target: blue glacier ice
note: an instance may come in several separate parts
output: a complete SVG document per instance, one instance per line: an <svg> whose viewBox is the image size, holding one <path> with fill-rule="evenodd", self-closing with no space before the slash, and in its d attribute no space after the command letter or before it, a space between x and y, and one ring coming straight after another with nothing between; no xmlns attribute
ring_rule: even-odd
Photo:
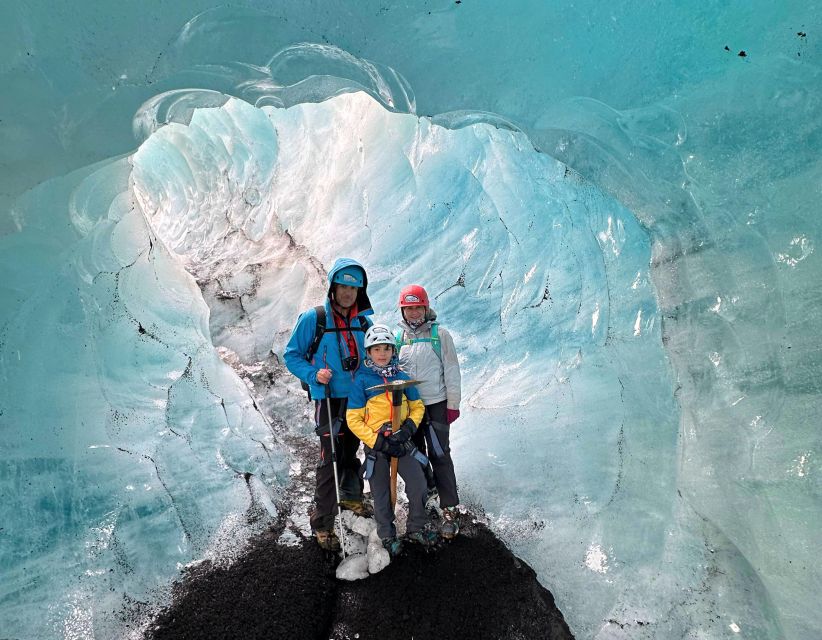
<svg viewBox="0 0 822 640"><path fill-rule="evenodd" d="M156 607L185 566L205 559L229 563L247 538L280 515L295 438L310 432L304 395L277 361L296 315L323 295L325 267L344 254L366 263L377 318L391 322L400 284L424 282L461 350L465 415L455 426L454 453L463 498L536 571L579 638L814 638L822 626L818 533L822 518L819 416L821 406L819 199L822 192L819 7L759 2L691 3L650 7L633 3L521 3L505 8L490 1L326 4L306 0L215 8L205 2L143 3L113 11L30 2L1 8L0 207L0 636L18 638L136 638L139 624L125 612Z"/></svg>

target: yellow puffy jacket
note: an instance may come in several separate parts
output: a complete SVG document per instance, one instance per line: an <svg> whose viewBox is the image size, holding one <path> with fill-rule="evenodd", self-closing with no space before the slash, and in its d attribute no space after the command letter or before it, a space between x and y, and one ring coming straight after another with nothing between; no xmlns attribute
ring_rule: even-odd
<svg viewBox="0 0 822 640"><path fill-rule="evenodd" d="M409 380L409 376L402 372L390 378L383 377L365 366L361 366L357 371L349 391L346 418L349 429L368 447L373 448L381 427L386 422L391 423L392 408L391 392L379 391L367 391L368 388L396 380ZM424 414L424 405L415 387L405 389L402 403L399 408L400 412L399 424L409 417L418 427Z"/></svg>

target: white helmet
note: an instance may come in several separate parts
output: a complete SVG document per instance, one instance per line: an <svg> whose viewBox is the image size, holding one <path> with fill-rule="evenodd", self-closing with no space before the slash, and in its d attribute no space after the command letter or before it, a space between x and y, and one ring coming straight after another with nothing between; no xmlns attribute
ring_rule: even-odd
<svg viewBox="0 0 822 640"><path fill-rule="evenodd" d="M366 331L364 339L364 347L367 349L375 345L382 344L387 344L395 346L395 339L389 327L382 324L375 324Z"/></svg>

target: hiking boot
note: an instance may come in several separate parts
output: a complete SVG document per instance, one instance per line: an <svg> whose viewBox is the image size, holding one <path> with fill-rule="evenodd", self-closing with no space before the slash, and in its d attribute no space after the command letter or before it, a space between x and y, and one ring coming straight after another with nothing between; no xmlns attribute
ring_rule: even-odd
<svg viewBox="0 0 822 640"><path fill-rule="evenodd" d="M351 511L356 515L360 517L369 518L373 516L373 511L361 500L343 500L339 502L341 509Z"/></svg>
<svg viewBox="0 0 822 640"><path fill-rule="evenodd" d="M383 546L388 552L390 557L393 558L397 557L402 551L402 541L395 536L391 537L382 538L381 542Z"/></svg>
<svg viewBox="0 0 822 640"><path fill-rule="evenodd" d="M339 551L341 547L339 539L334 531L318 530L314 532L318 544L323 550L334 552Z"/></svg>
<svg viewBox="0 0 822 640"><path fill-rule="evenodd" d="M443 538L449 540L455 538L459 531L459 515L456 507L446 507L442 509L442 518L440 524L440 533Z"/></svg>
<svg viewBox="0 0 822 640"><path fill-rule="evenodd" d="M436 532L424 530L421 530L406 534L406 539L411 542L427 547L434 546L438 540L438 536Z"/></svg>
<svg viewBox="0 0 822 640"><path fill-rule="evenodd" d="M439 494L437 488L430 488L427 492L425 498L425 508L428 512L430 517L436 514L437 508L439 501Z"/></svg>

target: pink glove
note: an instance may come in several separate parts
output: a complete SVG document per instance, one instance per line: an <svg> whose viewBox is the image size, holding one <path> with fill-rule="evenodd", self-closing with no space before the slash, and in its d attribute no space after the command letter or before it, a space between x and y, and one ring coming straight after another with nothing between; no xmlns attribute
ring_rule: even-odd
<svg viewBox="0 0 822 640"><path fill-rule="evenodd" d="M459 418L461 412L457 409L446 409L446 418L449 425Z"/></svg>

